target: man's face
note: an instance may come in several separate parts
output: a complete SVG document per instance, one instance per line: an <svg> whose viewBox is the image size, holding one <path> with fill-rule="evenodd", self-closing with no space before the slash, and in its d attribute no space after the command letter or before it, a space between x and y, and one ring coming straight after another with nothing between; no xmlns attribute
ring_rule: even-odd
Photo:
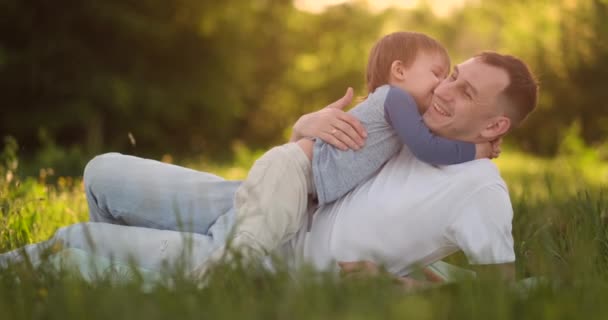
<svg viewBox="0 0 608 320"><path fill-rule="evenodd" d="M452 74L438 85L435 89L431 104L423 116L424 122L434 133L448 138L472 142L479 142L491 140L483 131L490 126L493 120L504 114L498 104L499 95L509 84L508 74L502 69L485 64L478 58L472 58L456 66Z"/></svg>

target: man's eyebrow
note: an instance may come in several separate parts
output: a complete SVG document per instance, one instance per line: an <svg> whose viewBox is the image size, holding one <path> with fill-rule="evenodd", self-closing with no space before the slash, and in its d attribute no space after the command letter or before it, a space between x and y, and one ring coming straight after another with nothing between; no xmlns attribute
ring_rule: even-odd
<svg viewBox="0 0 608 320"><path fill-rule="evenodd" d="M466 86L470 88L474 95L478 95L478 91L471 83L466 80L463 79L465 83ZM454 67L454 72L457 74L459 74L458 66L456 64Z"/></svg>

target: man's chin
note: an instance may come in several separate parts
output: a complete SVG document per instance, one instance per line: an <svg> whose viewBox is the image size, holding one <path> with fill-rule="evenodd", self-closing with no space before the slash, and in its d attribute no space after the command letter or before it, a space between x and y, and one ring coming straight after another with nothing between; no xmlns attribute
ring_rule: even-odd
<svg viewBox="0 0 608 320"><path fill-rule="evenodd" d="M441 131L442 132L445 126L443 126L430 115L429 112L425 112L422 117L423 121L428 128L429 128L432 133L439 135Z"/></svg>
<svg viewBox="0 0 608 320"><path fill-rule="evenodd" d="M424 117L423 116L423 120L425 124L433 134L441 137L456 140L461 140L454 136L454 135L449 129L449 124L447 123L438 123L432 119L428 119Z"/></svg>

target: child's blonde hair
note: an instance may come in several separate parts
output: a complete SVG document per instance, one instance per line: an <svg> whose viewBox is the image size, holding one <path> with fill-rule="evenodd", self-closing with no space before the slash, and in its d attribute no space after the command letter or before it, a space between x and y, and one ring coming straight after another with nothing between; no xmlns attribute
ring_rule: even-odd
<svg viewBox="0 0 608 320"><path fill-rule="evenodd" d="M416 32L395 32L385 36L378 41L371 50L367 66L366 79L368 94L372 93L379 87L388 83L392 63L397 60L401 61L406 68L410 67L420 52L431 54L435 53L441 55L446 61L449 71L450 60L446 49L436 40L424 34Z"/></svg>

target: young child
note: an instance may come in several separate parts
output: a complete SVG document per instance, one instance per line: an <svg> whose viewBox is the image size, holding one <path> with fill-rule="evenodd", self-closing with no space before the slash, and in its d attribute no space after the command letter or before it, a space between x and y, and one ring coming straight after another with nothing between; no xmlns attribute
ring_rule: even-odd
<svg viewBox="0 0 608 320"><path fill-rule="evenodd" d="M236 192L235 203L237 220L231 244L232 248L238 250L247 257L261 257L268 254L295 234L307 219L308 195L316 195L319 204L325 204L336 200L370 177L405 144L419 160L435 165L455 164L490 156L491 150L490 144L480 145L446 139L433 135L423 122L421 113L429 107L434 88L448 75L450 62L446 49L435 40L421 33L409 32L397 32L384 37L377 42L371 51L366 74L368 97L349 112L355 115L366 128L368 134L365 146L359 150L342 151L320 140L305 139L271 149L255 162L246 179ZM223 246L213 254L208 262L212 263L221 259L225 251Z"/></svg>

